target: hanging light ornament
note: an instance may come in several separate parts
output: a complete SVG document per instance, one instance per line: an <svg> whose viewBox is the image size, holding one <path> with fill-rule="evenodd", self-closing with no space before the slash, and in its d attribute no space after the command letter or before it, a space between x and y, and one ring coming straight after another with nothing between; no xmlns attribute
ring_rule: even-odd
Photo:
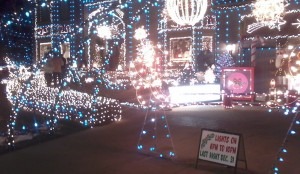
<svg viewBox="0 0 300 174"><path fill-rule="evenodd" d="M280 25L284 24L285 22L283 19L285 8L286 5L285 0L257 0L254 4L253 14L257 21L257 22L269 27L271 29L276 27L279 29L280 29Z"/></svg>
<svg viewBox="0 0 300 174"><path fill-rule="evenodd" d="M166 3L167 11L169 15L173 21L180 25L189 25L193 26L201 20L204 16L206 12L207 8L207 0L166 0Z"/></svg>
<svg viewBox="0 0 300 174"><path fill-rule="evenodd" d="M135 30L134 38L137 40L140 40L141 41L147 38L148 35L146 30L145 30L143 26Z"/></svg>
<svg viewBox="0 0 300 174"><path fill-rule="evenodd" d="M97 28L97 32L99 37L105 39L111 39L112 35L112 33L110 27L106 26L98 26Z"/></svg>

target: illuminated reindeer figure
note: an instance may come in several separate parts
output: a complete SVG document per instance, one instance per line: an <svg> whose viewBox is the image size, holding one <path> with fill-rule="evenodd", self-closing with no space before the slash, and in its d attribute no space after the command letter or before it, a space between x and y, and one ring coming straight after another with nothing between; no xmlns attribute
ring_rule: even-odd
<svg viewBox="0 0 300 174"><path fill-rule="evenodd" d="M107 121L119 121L121 118L121 107L119 101L111 98L98 96L99 89L95 88L93 94L81 92L69 89L49 87L46 84L44 76L39 64L33 65L33 69L30 73L30 69L22 65L18 65L6 58L7 66L9 70L9 77L1 82L6 84L7 97L12 105L12 113L9 120L8 127L8 131L7 144L9 148L14 148L14 135L16 122L19 110L31 111L48 117L47 126L50 134L54 134L57 123L58 120L63 119L76 121L86 126L92 127Z"/></svg>

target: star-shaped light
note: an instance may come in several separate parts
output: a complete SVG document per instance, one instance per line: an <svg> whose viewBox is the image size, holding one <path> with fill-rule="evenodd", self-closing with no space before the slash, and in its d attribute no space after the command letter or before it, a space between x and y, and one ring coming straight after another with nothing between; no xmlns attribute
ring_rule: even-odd
<svg viewBox="0 0 300 174"><path fill-rule="evenodd" d="M256 0L253 7L253 12L252 12L255 18L258 23L262 23L264 26L268 26L271 29L277 28L279 31L281 26L287 22L283 20L285 9L285 7L289 4L284 0Z"/></svg>
<svg viewBox="0 0 300 174"><path fill-rule="evenodd" d="M291 24L293 25L297 25L297 28L300 28L300 19L297 19L298 22L294 23Z"/></svg>

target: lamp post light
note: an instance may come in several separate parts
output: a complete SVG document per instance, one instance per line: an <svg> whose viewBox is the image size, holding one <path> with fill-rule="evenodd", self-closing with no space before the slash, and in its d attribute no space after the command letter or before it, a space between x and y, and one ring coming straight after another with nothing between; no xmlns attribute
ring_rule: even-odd
<svg viewBox="0 0 300 174"><path fill-rule="evenodd" d="M105 60L108 58L106 57L108 44L107 41L108 40L112 38L112 32L110 27L108 26L107 26L102 25L97 27L97 33L98 37L102 39L103 43L100 48L100 57L102 60L102 64L101 66L104 73L106 70L106 66L107 64Z"/></svg>
<svg viewBox="0 0 300 174"><path fill-rule="evenodd" d="M226 47L226 49L231 56L232 56L235 51L235 44L228 44Z"/></svg>

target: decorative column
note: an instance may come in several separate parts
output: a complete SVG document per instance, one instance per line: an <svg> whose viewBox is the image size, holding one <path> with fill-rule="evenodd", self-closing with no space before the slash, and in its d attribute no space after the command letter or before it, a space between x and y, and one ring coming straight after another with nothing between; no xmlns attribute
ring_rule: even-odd
<svg viewBox="0 0 300 174"><path fill-rule="evenodd" d="M55 0L50 2L50 10L51 28L51 43L53 54L54 57L58 57L60 53L60 40L59 27L58 29L59 23L59 5L60 1L55 1Z"/></svg>

